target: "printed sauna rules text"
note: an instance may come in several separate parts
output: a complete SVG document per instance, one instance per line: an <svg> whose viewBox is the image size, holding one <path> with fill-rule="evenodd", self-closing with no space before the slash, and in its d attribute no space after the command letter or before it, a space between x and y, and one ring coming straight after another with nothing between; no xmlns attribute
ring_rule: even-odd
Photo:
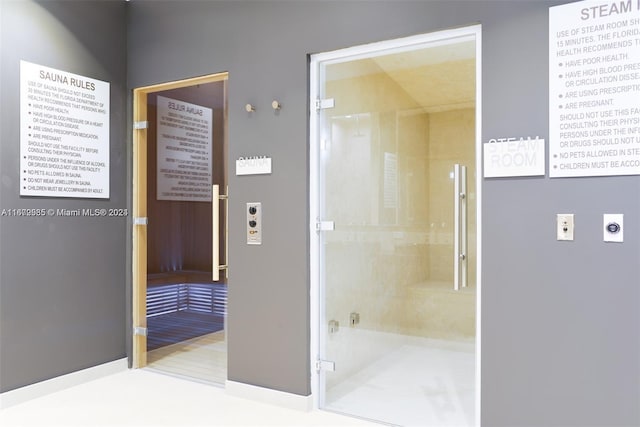
<svg viewBox="0 0 640 427"><path fill-rule="evenodd" d="M87 198L109 198L109 111L110 89L109 83L31 63L21 60L20 68L20 195L32 196Z"/></svg>
<svg viewBox="0 0 640 427"><path fill-rule="evenodd" d="M195 201L211 202L212 147L212 109L189 103L164 97L157 96L157 168L157 200Z"/></svg>
<svg viewBox="0 0 640 427"><path fill-rule="evenodd" d="M640 174L640 0L595 1L587 0L550 8L550 39L549 80L550 84L549 155L550 177L563 177L633 175Z"/></svg>

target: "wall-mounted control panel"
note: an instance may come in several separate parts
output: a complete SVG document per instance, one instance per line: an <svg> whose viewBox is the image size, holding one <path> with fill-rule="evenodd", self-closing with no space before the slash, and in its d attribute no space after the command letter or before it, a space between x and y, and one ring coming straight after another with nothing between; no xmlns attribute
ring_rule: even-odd
<svg viewBox="0 0 640 427"><path fill-rule="evenodd" d="M251 202L247 203L246 212L247 217L246 221L247 233L247 244L254 245L262 245L262 210L260 202Z"/></svg>
<svg viewBox="0 0 640 427"><path fill-rule="evenodd" d="M603 240L606 242L614 242L623 243L623 214L603 214Z"/></svg>
<svg viewBox="0 0 640 427"><path fill-rule="evenodd" d="M557 214L557 240L574 241L574 214Z"/></svg>

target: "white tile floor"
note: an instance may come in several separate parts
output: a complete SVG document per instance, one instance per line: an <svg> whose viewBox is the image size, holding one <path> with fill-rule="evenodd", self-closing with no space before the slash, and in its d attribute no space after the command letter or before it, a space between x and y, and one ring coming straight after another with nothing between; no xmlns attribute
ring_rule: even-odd
<svg viewBox="0 0 640 427"><path fill-rule="evenodd" d="M474 381L475 361L472 349L462 345L457 348L442 348L425 345L403 345L330 389L327 394L327 408L338 412L351 414L393 424L408 426L461 427L474 425Z"/></svg>
<svg viewBox="0 0 640 427"><path fill-rule="evenodd" d="M373 426L377 424L324 411L303 412L230 396L221 388L196 382L188 381L146 370L128 370L98 379L0 410L0 427L25 426L224 426Z"/></svg>
<svg viewBox="0 0 640 427"><path fill-rule="evenodd" d="M187 345L174 348L170 346L149 353L150 369L118 371L114 374L0 410L0 426L198 426L269 425L324 426L379 425L358 419L342 416L336 413L350 414L391 424L410 426L470 426L474 420L474 360L473 343L444 342L392 335L400 343L345 377L334 377L326 398L326 408L338 413L320 411L302 412L231 396L210 382L225 382L219 378L202 372L217 371L211 367L225 354L223 334L219 333L195 339ZM205 383L186 380L172 375L196 377ZM377 335L376 343L384 341Z"/></svg>

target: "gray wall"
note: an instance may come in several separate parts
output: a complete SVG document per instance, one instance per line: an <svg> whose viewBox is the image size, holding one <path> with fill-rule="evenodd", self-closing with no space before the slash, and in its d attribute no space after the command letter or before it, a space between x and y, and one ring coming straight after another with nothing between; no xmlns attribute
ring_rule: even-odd
<svg viewBox="0 0 640 427"><path fill-rule="evenodd" d="M73 209L82 208L127 208L127 189L126 70L124 53L126 49L126 7L123 2L42 2L1 0L0 7L1 72L0 117L0 209L21 208ZM60 217L30 218L0 217L0 392L125 357L127 249L127 218L78 218ZM20 59L111 83L110 170L110 200L27 197L19 197L19 105Z"/></svg>
<svg viewBox="0 0 640 427"><path fill-rule="evenodd" d="M221 71L229 71L229 162L243 155L269 155L274 159L272 176L230 177L229 379L305 395L309 393L308 242L307 54L474 23L483 24L483 140L493 137L539 135L548 139L548 7L563 1L289 1L131 2L129 26L129 87L133 87ZM564 179L500 179L483 181L482 420L486 426L632 425L640 423L640 278L639 255L640 177ZM249 201L263 201L264 244L259 247L244 245L244 204ZM601 242L601 214L625 213L626 243L614 245ZM578 237L571 243L555 241L555 213L575 212ZM282 102L283 108L276 117L268 106L274 97ZM249 117L242 108L249 101L259 109Z"/></svg>
<svg viewBox="0 0 640 427"><path fill-rule="evenodd" d="M309 394L308 209L307 54L479 22L483 25L483 140L500 136L548 135L548 7L564 1L220 1L101 3L45 2L45 11L29 2L2 1L1 152L1 207L124 207L127 203L127 127L123 52L127 51L127 88L229 70L229 163L243 155L264 154L274 158L272 176L230 177L230 235L239 237L230 239L229 379L303 395ZM640 424L640 229L640 177L563 179L500 179L483 181L482 420L485 426L626 426ZM2 391L123 356L125 344L125 283L129 270L125 254L130 241L125 223L105 221L21 220L1 218L1 277ZM22 198L17 196L19 58L112 82L112 198L108 201L65 200ZM264 245L257 247L244 245L244 206L247 201L263 201ZM625 213L625 244L603 244L600 230L602 213ZM555 213L575 212L577 237L573 243L555 241ZM276 97L284 108L275 116L269 105ZM126 48L123 6L129 9ZM248 116L243 107L249 101L259 109Z"/></svg>

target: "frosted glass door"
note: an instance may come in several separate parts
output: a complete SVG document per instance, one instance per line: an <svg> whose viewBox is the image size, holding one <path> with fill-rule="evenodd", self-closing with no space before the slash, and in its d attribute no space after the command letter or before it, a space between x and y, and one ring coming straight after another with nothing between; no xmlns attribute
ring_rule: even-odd
<svg viewBox="0 0 640 427"><path fill-rule="evenodd" d="M475 189L475 41L468 38L434 46L428 43L410 50L386 51L365 57L319 62L320 94L330 107L318 109L319 145L318 149L321 307L320 354L324 364L320 374L321 408L399 425L471 425L474 421L475 386L476 224Z"/></svg>

